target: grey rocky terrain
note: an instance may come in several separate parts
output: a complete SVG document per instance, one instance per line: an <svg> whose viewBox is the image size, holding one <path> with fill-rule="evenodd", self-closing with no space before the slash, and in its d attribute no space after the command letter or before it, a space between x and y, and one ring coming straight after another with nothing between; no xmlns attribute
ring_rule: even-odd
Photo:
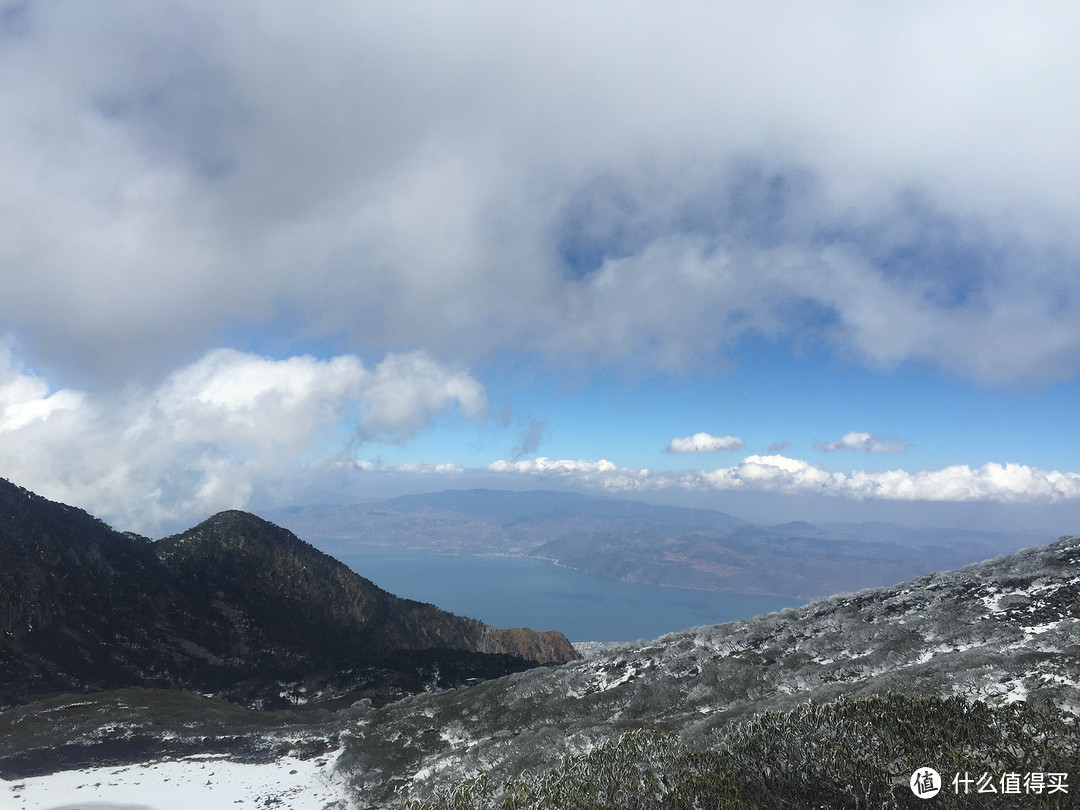
<svg viewBox="0 0 1080 810"><path fill-rule="evenodd" d="M1080 702L1080 538L1063 538L1059 542L950 572L931 574L892 588L869 589L730 624L692 629L638 645L626 645L556 668L531 670L462 690L420 695L359 714L342 733L345 752L341 762L361 800L377 806L430 795L439 787L484 773L496 779L553 766L565 755L579 753L630 730L642 728L674 732L691 744L706 746L713 732L730 723L770 709L790 709L806 702L897 691L917 695L959 696L1000 704L1023 700L1036 705L1052 700L1056 711L1077 714Z"/></svg>

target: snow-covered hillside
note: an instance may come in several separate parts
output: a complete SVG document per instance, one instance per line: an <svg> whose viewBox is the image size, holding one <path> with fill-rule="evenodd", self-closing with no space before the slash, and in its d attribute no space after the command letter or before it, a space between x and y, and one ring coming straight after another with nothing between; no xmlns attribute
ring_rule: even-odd
<svg viewBox="0 0 1080 810"><path fill-rule="evenodd" d="M556 765L564 755L586 751L631 729L673 732L693 746L707 747L715 731L762 711L892 692L918 696L962 697L998 705L1023 700L1068 716L1080 714L1080 538L1064 538L1059 542L951 572L928 575L899 586L843 595L745 621L688 630L645 643L590 650L586 660L524 672L459 689L419 694L378 708L368 701L310 716L318 730L293 732L323 740L323 754L305 759L273 753L268 764L246 765L223 758L190 758L139 765L63 772L40 778L13 778L0 786L0 798L15 810L104 806L161 810L249 806L295 808L401 807L408 798L429 796L438 788L486 773L495 780ZM119 725L110 711L84 707L77 727L83 740L123 737L129 728L145 736L156 722L152 707L163 702L159 696L138 705L127 695L122 703L133 718ZM266 713L244 714L233 723L220 707L212 709L221 720L210 729L219 738L240 721L255 741L272 738L274 729L252 724ZM9 715L29 739L41 739L54 726L45 712L24 711ZM197 705L203 717L205 702L175 709L174 728ZM0 757L10 776L13 759ZM43 724L37 733L26 732L35 721ZM281 751L277 741L262 751Z"/></svg>
<svg viewBox="0 0 1080 810"><path fill-rule="evenodd" d="M689 742L705 746L712 730L763 710L792 708L808 700L827 701L839 696L876 694L891 690L920 695L958 695L995 703L1023 700L1036 703L1050 700L1062 711L1080 713L1077 661L1080 657L1080 538L1069 539L956 571L925 576L903 585L836 597L748 620L676 633L642 645L620 647L562 667L517 674L465 690L415 696L373 712L347 729L342 763L358 793L384 802L400 796L426 796L438 786L487 773L497 778L550 765L628 730L642 727L676 732Z"/></svg>
<svg viewBox="0 0 1080 810"><path fill-rule="evenodd" d="M230 761L222 755L209 755L115 767L87 768L0 783L0 806L6 810L168 810L215 810L219 808L279 808L283 810L345 810L350 807L343 778L335 769L337 753L328 756L306 760L286 755L270 763L252 764Z"/></svg>

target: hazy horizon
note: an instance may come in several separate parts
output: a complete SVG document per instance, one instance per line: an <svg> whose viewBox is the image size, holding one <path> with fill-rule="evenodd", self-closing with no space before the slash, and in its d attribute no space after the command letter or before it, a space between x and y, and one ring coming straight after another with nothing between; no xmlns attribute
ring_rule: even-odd
<svg viewBox="0 0 1080 810"><path fill-rule="evenodd" d="M405 484L392 478L359 494L348 491L323 490L303 493L304 497L284 503L255 502L248 505L249 511L269 513L287 508L326 504L357 505L378 503L402 496L479 489L516 492L555 491L667 506L712 510L764 526L800 521L819 524L879 522L914 528L955 529L1028 533L1056 539L1062 535L1080 535L1080 504L1070 502L1049 504L1008 504L977 502L957 502L854 500L768 493L702 493L678 489L628 494L551 486L507 486L501 478L478 475L454 482L458 486L424 487L424 481L410 481Z"/></svg>

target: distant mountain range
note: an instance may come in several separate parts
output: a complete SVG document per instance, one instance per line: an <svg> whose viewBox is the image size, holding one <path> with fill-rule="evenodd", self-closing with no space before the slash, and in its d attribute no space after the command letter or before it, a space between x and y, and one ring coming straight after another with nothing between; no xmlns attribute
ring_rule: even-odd
<svg viewBox="0 0 1080 810"><path fill-rule="evenodd" d="M269 513L270 517L332 554L344 555L357 545L394 545L446 554L511 555L548 559L574 569L633 582L703 590L763 594L805 600L870 587L891 585L932 571L956 568L1054 539L1042 535L950 529L916 529L881 523L813 525L802 521L764 527L712 510L650 505L633 501L550 491L453 490L437 493L405 496L373 504L300 506Z"/></svg>
<svg viewBox="0 0 1080 810"><path fill-rule="evenodd" d="M561 633L500 629L389 594L287 530L245 512L221 512L186 532L157 541L116 531L80 510L49 501L0 479L0 702L11 704L42 693L141 687L179 688L221 694L242 703L270 707L304 701L366 695L379 700L476 678L492 678L540 664L570 660L578 656Z"/></svg>

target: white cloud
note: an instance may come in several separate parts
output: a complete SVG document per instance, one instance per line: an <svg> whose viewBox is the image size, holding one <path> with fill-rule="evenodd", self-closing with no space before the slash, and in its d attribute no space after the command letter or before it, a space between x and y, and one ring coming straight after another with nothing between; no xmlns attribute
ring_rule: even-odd
<svg viewBox="0 0 1080 810"><path fill-rule="evenodd" d="M28 372L13 357L9 346L0 342L0 434L16 430L38 421L48 419L54 412L79 409L83 402L83 395L78 392L64 389L50 394L48 383L38 376Z"/></svg>
<svg viewBox="0 0 1080 810"><path fill-rule="evenodd" d="M702 432L689 436L672 438L664 452L679 454L727 452L742 450L745 446L745 441L735 436L717 436Z"/></svg>
<svg viewBox="0 0 1080 810"><path fill-rule="evenodd" d="M838 473L826 471L805 461L778 455L751 455L735 466L708 471L666 471L662 473L620 467L609 461L565 460L540 459L522 462L497 461L487 467L488 471L539 477L555 477L572 484L617 491L651 490L678 487L697 491L724 490L834 496L856 499L963 502L974 501L1011 503L1028 502L1054 502L1080 499L1080 473L1049 471L1025 465L989 463L975 469L963 464L935 470Z"/></svg>
<svg viewBox="0 0 1080 810"><path fill-rule="evenodd" d="M744 459L742 463L732 471L735 478L743 484L750 487L773 491L796 492L819 489L830 481L832 475L804 461L788 458L781 455L771 455L767 456L753 455Z"/></svg>
<svg viewBox="0 0 1080 810"><path fill-rule="evenodd" d="M878 366L914 359L991 382L1069 378L1080 372L1080 240L1071 224L1080 216L1080 113L1073 102L1080 56L1069 35L1080 23L1075 6L898 4L869 16L855 2L820 8L768 3L694 3L674 10L647 3L437 4L406 8L391 3L337 4L239 2L152 6L95 2L21 5L23 30L0 30L0 172L5 184L0 206L0 321L24 330L39 362L91 377L152 376L208 349L226 326L287 324L307 334L341 336L366 355L424 346L463 359L507 349L539 351L582 363L668 368L713 362L746 335L809 336Z"/></svg>
<svg viewBox="0 0 1080 810"><path fill-rule="evenodd" d="M836 440L825 442L818 442L817 447L823 452L831 452L843 449L861 450L871 454L902 453L907 451L907 440L898 439L883 440L869 433L861 432L848 432Z"/></svg>
<svg viewBox="0 0 1080 810"><path fill-rule="evenodd" d="M420 352L409 353L389 356L377 366L367 382L361 398L361 410L365 427L375 434L387 433L406 439L435 415L454 406L468 419L478 419L483 417L488 406L484 386L465 372L451 369Z"/></svg>
<svg viewBox="0 0 1080 810"><path fill-rule="evenodd" d="M459 474L466 471L464 467L451 463L430 464L426 463L385 464L364 460L353 460L344 466L363 472L392 473L421 474Z"/></svg>
<svg viewBox="0 0 1080 810"><path fill-rule="evenodd" d="M154 388L125 392L123 398L67 390L50 393L46 382L16 365L7 351L0 360L0 474L48 497L79 505L123 527L151 532L222 509L244 507L256 492L292 487L300 475L342 455L355 440L376 436L403 440L437 415L456 409L471 420L483 417L486 399L483 386L466 374L446 367L421 354L389 355L371 370L350 354L323 361L307 356L275 360L231 350L216 350L179 369ZM440 466L433 471L448 472L452 468Z"/></svg>
<svg viewBox="0 0 1080 810"><path fill-rule="evenodd" d="M598 461L574 460L553 460L546 457L539 457L535 459L513 461L499 460L490 464L487 469L494 472L511 472L527 474L572 475L588 478L594 476L601 476L616 472L620 469L613 463L604 459Z"/></svg>

